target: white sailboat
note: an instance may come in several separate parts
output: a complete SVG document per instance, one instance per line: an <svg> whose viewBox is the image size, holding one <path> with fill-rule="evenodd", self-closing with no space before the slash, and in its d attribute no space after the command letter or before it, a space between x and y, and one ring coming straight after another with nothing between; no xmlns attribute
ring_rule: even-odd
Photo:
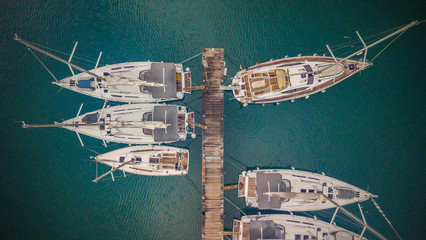
<svg viewBox="0 0 426 240"><path fill-rule="evenodd" d="M94 69L87 70L71 62L78 44L76 43L68 60L63 59L27 41L15 36L15 40L25 45L36 58L46 69L55 80L52 83L59 86L79 93L109 101L132 103L155 103L182 99L185 93L191 93L191 73L188 68L184 72L182 64L174 63L152 62L130 62L107 65L102 67L98 67L102 52L100 54ZM37 56L32 50L42 53L69 66L72 76L59 80L55 76ZM73 69L76 69L82 73L75 74Z"/></svg>
<svg viewBox="0 0 426 240"><path fill-rule="evenodd" d="M115 171L118 170L129 173L138 175L157 176L163 176L184 175L188 173L189 163L189 150L185 149L168 146L150 145L141 145L139 146L135 146L118 149L107 153L101 154L95 157L95 161L101 163L105 164L111 167L111 170L93 180L95 182L110 174Z"/></svg>
<svg viewBox="0 0 426 240"><path fill-rule="evenodd" d="M283 239L302 240L314 239L329 240L340 240L367 239L359 235L350 231L332 224L313 218L284 214L276 214L272 215L254 215L244 216L239 220L234 219L233 226L233 240Z"/></svg>
<svg viewBox="0 0 426 240"><path fill-rule="evenodd" d="M339 180L320 174L292 169L290 170L279 169L257 170L244 172L239 176L238 197L245 197L247 206L256 207L262 210L269 209L288 211L292 215L284 215L280 214L272 215L244 216L240 221L234 220L234 231L230 234L234 236L234 240L253 239L361 239L367 230L380 239L386 240L387 238L367 224L360 202L370 199L395 233L397 238L402 239L375 200L377 196ZM292 211L308 211L321 210L335 208L331 221L327 223L314 219L297 216L293 216ZM339 211L363 228L360 236L336 226L334 221ZM359 208L362 219L361 219L343 207L352 203L357 203ZM271 226L274 230L268 229L269 235L258 235ZM268 220L268 222L257 223L258 219ZM250 226L253 221L256 227Z"/></svg>
<svg viewBox="0 0 426 240"><path fill-rule="evenodd" d="M354 203L366 201L373 197L378 197L366 191L344 182L321 174L291 169L258 169L260 170L246 171L242 172L239 177L238 192L238 197L244 197L247 206L258 208L262 210L269 209L288 211L311 211L327 209L336 207L335 205L323 197L323 194L337 203L342 206Z"/></svg>
<svg viewBox="0 0 426 240"><path fill-rule="evenodd" d="M232 84L222 88L225 90L232 90L235 98L246 106L251 103L263 104L266 103L277 103L304 97L307 98L313 94L324 90L373 65L366 58L368 49L390 38L403 33L410 28L420 23L419 21L413 21L388 35L368 45L364 41L358 32L356 32L363 46L360 50L356 51L345 58L336 58L327 44L327 47L332 57L312 55L314 56L301 56L272 60L249 67L238 72L232 80ZM358 56L364 54L363 59L359 60L351 60L350 58Z"/></svg>
<svg viewBox="0 0 426 240"><path fill-rule="evenodd" d="M108 107L104 107L99 110L80 115L81 110L83 105L82 104L76 117L64 121L60 123L40 125L38 124L23 124L22 128L54 127L61 127L76 132L81 144L83 145L79 133L102 140L106 144L106 142L114 142L130 144L156 144L167 143L186 140L187 134L190 134L194 139L196 136L195 131L194 112L188 113L186 107L174 105L156 104L130 104Z"/></svg>

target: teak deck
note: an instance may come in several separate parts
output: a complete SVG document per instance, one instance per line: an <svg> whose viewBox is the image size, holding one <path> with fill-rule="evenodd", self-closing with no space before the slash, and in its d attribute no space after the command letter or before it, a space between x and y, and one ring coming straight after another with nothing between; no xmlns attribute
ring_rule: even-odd
<svg viewBox="0 0 426 240"><path fill-rule="evenodd" d="M202 231L202 240L222 239L222 234L224 227L224 195L223 188L224 184L223 165L223 111L224 106L223 101L224 95L220 88L223 82L224 72L224 49L213 49L203 49L202 59L203 67L203 84L207 87L203 93L203 124L208 128L203 130L202 143Z"/></svg>

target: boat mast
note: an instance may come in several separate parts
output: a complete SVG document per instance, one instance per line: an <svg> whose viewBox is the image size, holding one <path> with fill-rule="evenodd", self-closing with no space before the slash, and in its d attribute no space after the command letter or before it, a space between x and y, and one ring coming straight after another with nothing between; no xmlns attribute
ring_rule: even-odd
<svg viewBox="0 0 426 240"><path fill-rule="evenodd" d="M66 60L59 57L40 48L20 38L15 34L15 40L21 43L27 47L31 49L33 49L54 59L61 62L78 70L86 73L93 76L94 77L99 78L105 81L105 78L89 71L81 67Z"/></svg>
<svg viewBox="0 0 426 240"><path fill-rule="evenodd" d="M350 58L358 54L363 52L363 51L368 49L390 38L400 33L405 31L414 26L420 24L420 21L417 20L412 22L411 23L406 25L398 30L386 36L367 46L359 50L340 60L339 62L341 62ZM360 35L357 32L358 36Z"/></svg>

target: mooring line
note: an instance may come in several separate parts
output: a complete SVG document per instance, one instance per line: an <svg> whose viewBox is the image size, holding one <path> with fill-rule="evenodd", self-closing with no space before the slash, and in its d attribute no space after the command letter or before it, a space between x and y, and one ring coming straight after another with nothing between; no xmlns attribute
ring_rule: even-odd
<svg viewBox="0 0 426 240"><path fill-rule="evenodd" d="M202 54L202 52L200 53L195 55L179 63L181 64L194 58Z"/></svg>
<svg viewBox="0 0 426 240"><path fill-rule="evenodd" d="M247 214L239 208L237 207L239 206L237 206L225 196L224 195L225 200L226 200L230 203L242 213L246 216L247 216Z"/></svg>

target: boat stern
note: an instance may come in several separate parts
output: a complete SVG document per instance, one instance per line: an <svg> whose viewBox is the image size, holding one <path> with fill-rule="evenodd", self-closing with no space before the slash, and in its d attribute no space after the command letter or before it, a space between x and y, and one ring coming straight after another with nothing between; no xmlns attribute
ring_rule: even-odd
<svg viewBox="0 0 426 240"><path fill-rule="evenodd" d="M187 112L187 108L183 106L179 106L178 109L178 130L179 138L182 140L186 140L187 134L191 135L192 139L196 137L195 130L195 116L194 112Z"/></svg>
<svg viewBox="0 0 426 240"><path fill-rule="evenodd" d="M243 229L244 225L242 221L235 219L234 218L233 225L233 231L232 231L234 234L232 239L235 240L242 240L243 238ZM249 226L248 223L247 225Z"/></svg>
<svg viewBox="0 0 426 240"><path fill-rule="evenodd" d="M247 98L252 95L251 94L247 80L248 79L247 74L245 70L242 70L235 75L232 81L232 84L229 86L232 90L234 96L236 100L242 103L247 103Z"/></svg>

